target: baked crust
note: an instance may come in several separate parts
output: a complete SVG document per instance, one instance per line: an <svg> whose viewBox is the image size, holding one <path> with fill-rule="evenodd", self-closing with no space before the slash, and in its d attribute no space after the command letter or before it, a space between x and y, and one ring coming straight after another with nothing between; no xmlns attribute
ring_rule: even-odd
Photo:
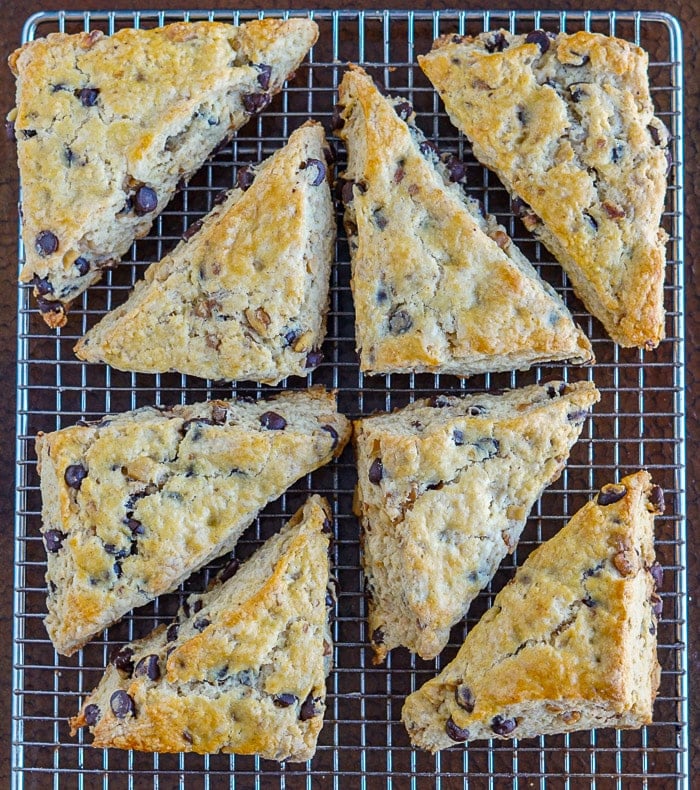
<svg viewBox="0 0 700 790"><path fill-rule="evenodd" d="M299 64L318 36L317 24L308 19L264 19L237 26L211 22L181 22L150 30L124 29L108 37L97 31L72 35L55 33L27 44L10 56L9 65L17 79L16 109L8 117L14 122L23 195L23 234L26 262L19 279L34 285L44 319L51 327L66 324L66 305L100 277L103 269L118 262L134 240L147 234L153 222L182 182L186 182L217 146L265 106Z"/></svg>
<svg viewBox="0 0 700 790"><path fill-rule="evenodd" d="M204 564L231 550L258 512L300 478L339 455L350 436L351 425L336 409L335 394L316 388L251 402L245 400L215 401L161 410L148 407L36 437L42 500L42 532L47 550L48 615L44 623L58 652L69 656L98 632L120 619L125 613L174 588Z"/></svg>
<svg viewBox="0 0 700 790"><path fill-rule="evenodd" d="M348 147L348 166L345 176L346 223L352 260L352 288L356 314L356 341L362 370L367 373L412 372L439 372L464 376L491 371L525 369L545 361L568 360L580 363L594 360L590 344L552 288L543 281L493 217L483 215L477 201L467 197L460 185L449 181L448 170L412 122L413 110L407 101L382 97L367 74L352 66L339 86L342 126L338 133Z"/></svg>
<svg viewBox="0 0 700 790"><path fill-rule="evenodd" d="M130 649L130 660L118 661L122 669L111 662L98 686L84 701L79 714L70 720L72 734L90 723L94 746L146 751L256 754L271 760L306 761L313 756L325 709L325 679L331 668L332 640L328 623L327 593L329 589L329 529L330 509L326 500L314 495L280 532L271 538L226 581L216 580L210 590L202 595L191 595L171 627L163 626L119 651L123 658ZM134 710L119 718L109 703L115 693L128 695ZM150 671L134 670L144 658L143 669L150 663Z"/></svg>
<svg viewBox="0 0 700 790"><path fill-rule="evenodd" d="M447 644L451 627L465 615L472 601L490 581L504 557L515 550L531 508L547 486L558 479L591 408L601 397L592 382L567 383L557 380L496 395L441 396L420 400L392 413L365 418L353 423L358 469L355 510L363 525L363 565L369 593L369 631L378 664L391 649L402 644L426 660L437 656Z"/></svg>
<svg viewBox="0 0 700 790"><path fill-rule="evenodd" d="M79 341L74 350L78 357L90 362L104 362L121 370L155 373L171 370L213 380L246 379L273 384L290 375L305 376L319 363L328 306L328 287L335 240L335 215L326 173L325 151L327 147L322 125L310 121L292 134L286 146L246 175L253 185L232 190L225 201L209 214L196 234L184 240L167 257L151 265L125 304L108 314Z"/></svg>
<svg viewBox="0 0 700 790"><path fill-rule="evenodd" d="M637 728L652 721L653 703L661 676L656 653L656 624L661 602L655 591L661 568L655 563L653 517L663 510L661 492L644 470L623 479L620 484L604 486L596 498L579 510L559 533L534 551L496 598L491 608L470 632L456 657L437 676L407 698L401 715L414 745L434 752L460 741L499 737L519 739L600 727Z"/></svg>
<svg viewBox="0 0 700 790"><path fill-rule="evenodd" d="M468 136L478 160L494 171L514 198L527 228L548 247L569 275L575 291L590 312L600 320L611 338L622 346L656 347L664 335L663 288L667 234L660 226L666 190L668 131L654 114L647 73L648 57L644 50L624 40L593 33L513 35L503 30L472 37L444 36L436 41L430 54L419 56L419 64L439 93L453 123Z"/></svg>

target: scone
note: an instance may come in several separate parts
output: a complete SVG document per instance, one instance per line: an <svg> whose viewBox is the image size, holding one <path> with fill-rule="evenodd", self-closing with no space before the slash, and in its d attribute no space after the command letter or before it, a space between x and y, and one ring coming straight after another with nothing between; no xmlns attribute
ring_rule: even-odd
<svg viewBox="0 0 700 790"><path fill-rule="evenodd" d="M434 372L464 376L491 371L526 369L541 362L568 360L578 363L593 361L592 347L552 288L543 282L495 219L482 213L478 201L467 197L461 185L466 171L457 160L443 162L413 123L414 113L408 101L383 97L367 74L356 66L346 73L339 88L342 127L338 132L348 148L348 165L342 192L346 208L345 219L352 260L352 288L356 314L356 343L364 373Z"/></svg>
<svg viewBox="0 0 700 790"><path fill-rule="evenodd" d="M559 477L591 407L601 397L591 381L572 384L557 381L506 392L501 395L477 394L464 397L441 395L418 401L397 411L356 421L354 432L358 469L355 509L363 528L363 564L369 595L369 630L377 664L393 648L402 644L425 659L436 657L448 642L450 628L464 616L474 598L488 584L506 554L515 550L530 510L545 488Z"/></svg>
<svg viewBox="0 0 700 790"><path fill-rule="evenodd" d="M290 375L304 376L321 361L320 347L324 339L330 271L335 243L335 214L328 181L324 151L329 150L321 124L309 122L293 133L286 146L256 168L240 172L238 186L182 242L166 257L150 266L126 303L104 317L74 348L78 357L90 362L105 362L121 370L149 373L173 371L216 380L246 379L273 384Z"/></svg>
<svg viewBox="0 0 700 790"><path fill-rule="evenodd" d="M649 474L642 471L602 488L596 498L580 509L558 534L534 551L496 598L491 608L471 631L455 659L437 676L407 698L401 715L414 745L434 752L456 743L488 738L526 738L600 727L635 728L650 723L661 672L656 653L656 625L662 602L656 591L663 572L654 557L653 516L663 511L663 491L652 484Z"/></svg>
<svg viewBox="0 0 700 790"><path fill-rule="evenodd" d="M666 190L668 132L654 113L647 74L648 56L642 49L624 40L587 32L552 35L539 30L520 36L501 30L472 37L446 36L436 41L430 54L419 58L420 65L439 93L453 123L467 135L480 162L495 171L512 196L514 210L560 262L588 310L599 319L612 339L623 346L654 348L664 336L663 289L667 233L659 227Z"/></svg>
<svg viewBox="0 0 700 790"><path fill-rule="evenodd" d="M350 436L350 422L336 411L335 394L316 388L252 402L245 399L160 408L147 407L38 436L36 444L42 499L42 533L47 552L48 614L45 623L51 640L60 654L71 655L93 636L133 609L174 588L204 564L232 549L242 532L268 502L278 497L297 480L339 455Z"/></svg>
<svg viewBox="0 0 700 790"><path fill-rule="evenodd" d="M56 33L29 43L10 55L9 65L17 79L16 107L7 118L14 124L22 186L23 235L26 261L20 281L33 284L43 318L50 327L63 326L68 303L101 277L101 270L118 262L134 239L145 236L180 184L186 182L220 143L268 104L317 39L318 27L311 19L256 20L240 26L209 22L180 22L155 29L124 29L108 37L97 31L69 35Z"/></svg>
<svg viewBox="0 0 700 790"><path fill-rule="evenodd" d="M328 553L330 524L328 502L317 496L310 498L285 527L236 570L235 562L224 570L208 593L191 596L173 624L162 627L116 652L97 688L86 698L78 715L70 720L72 733L87 725L94 736L93 745L153 752L177 752L257 754L270 760L306 761L313 756L325 709L325 681L332 664L332 640L328 623L329 564Z"/></svg>

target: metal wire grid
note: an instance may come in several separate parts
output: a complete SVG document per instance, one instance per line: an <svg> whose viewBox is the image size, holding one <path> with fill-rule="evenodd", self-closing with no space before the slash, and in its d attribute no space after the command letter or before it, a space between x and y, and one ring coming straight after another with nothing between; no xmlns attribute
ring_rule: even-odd
<svg viewBox="0 0 700 790"><path fill-rule="evenodd" d="M135 243L125 262L75 303L67 328L53 332L44 326L24 287L19 288L17 460L13 741L13 786L26 786L129 787L331 787L546 787L682 787L687 776L686 622L685 599L682 140L682 57L680 29L675 19L661 13L315 11L322 35L298 74L263 114L243 128L230 145L214 156L157 221L149 237ZM243 558L284 523L311 490L331 499L337 523L333 566L341 587L334 626L336 667L328 681L328 708L316 758L307 765L278 765L251 757L145 754L91 749L84 734L69 738L66 720L98 681L113 645L142 635L174 613L184 591L164 597L130 615L69 660L55 653L43 629L45 552L39 535L40 505L33 440L37 430L52 430L107 413L154 403L188 402L238 393L258 394L307 383L295 378L275 389L241 385L230 388L174 374L150 376L123 373L78 362L70 352L75 340L107 310L121 303L146 266L173 247L185 228L209 210L217 190L233 185L238 166L269 156L309 116L329 122L346 60L363 63L393 92L409 97L416 109L419 126L445 150L456 150L468 163L470 189L504 223L515 240L562 295L592 341L599 364L589 371L548 366L525 373L488 375L462 381L453 377L425 375L362 377L355 357L348 246L341 228L332 278L326 361L307 381L338 388L341 411L353 416L399 406L434 390L480 391L526 384L545 378L595 379L603 397L560 479L536 504L518 549L473 606L466 623L456 626L443 656L428 663L394 650L383 667L370 666L357 526L351 508L355 472L350 450L336 463L305 478L262 514L245 534L235 553ZM652 354L615 347L576 300L560 268L511 214L507 195L495 177L476 163L464 139L449 125L441 103L416 64L416 55L429 49L433 38L444 32L474 33L503 26L517 33L539 27L554 31L584 29L621 36L648 49L654 103L672 134L672 163L664 224L670 235L666 290L667 340ZM486 742L432 756L412 750L399 718L403 699L453 657L465 634L531 549L556 532L599 486L645 465L667 492L668 510L657 522L657 554L665 567L664 618L659 627L659 656L664 671L653 724L637 732L603 730L512 742ZM24 41L55 31L151 27L182 19L208 19L238 23L264 14L253 12L131 12L38 13L25 24ZM220 562L187 582L185 592L203 588ZM344 153L339 150L337 170L342 172Z"/></svg>

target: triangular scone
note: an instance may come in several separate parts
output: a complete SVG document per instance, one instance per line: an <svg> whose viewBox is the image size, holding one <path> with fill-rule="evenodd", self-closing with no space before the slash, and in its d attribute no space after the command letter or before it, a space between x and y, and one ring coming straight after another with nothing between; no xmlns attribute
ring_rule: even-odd
<svg viewBox="0 0 700 790"><path fill-rule="evenodd" d="M99 631L120 619L125 613L169 591L210 560L232 549L242 532L268 502L280 496L295 481L339 455L350 435L350 422L336 411L335 395L317 387L309 391L287 392L266 400L215 401L166 409L148 407L38 436L37 447L42 499L42 532L48 556L47 632L59 653L71 655Z"/></svg>
<svg viewBox="0 0 700 790"><path fill-rule="evenodd" d="M383 97L363 70L354 67L346 73L339 88L342 128L338 133L348 146L347 182L343 190L352 261L352 285L356 316L356 340L362 370L369 373L428 371L466 376L482 372L524 369L542 362L558 360L589 362L593 357L589 342L552 288L544 283L494 218L482 215L477 201L467 197L460 185L449 182L447 169L440 161L433 148L410 121L414 111L408 102Z"/></svg>
<svg viewBox="0 0 700 790"><path fill-rule="evenodd" d="M467 135L480 162L495 171L514 199L514 206L528 228L549 248L567 272L578 295L614 340L623 346L656 347L664 335L663 285L667 234L659 227L666 190L668 132L654 113L647 76L648 55L628 41L586 32L552 35L539 31L517 36L502 30L473 37L446 36L436 41L430 54L419 58L420 65L438 91L453 123Z"/></svg>
<svg viewBox="0 0 700 790"><path fill-rule="evenodd" d="M616 485L604 486L596 498L583 507L558 534L533 552L468 636L454 660L437 676L407 698L401 715L414 745L434 752L458 742L487 738L524 738L601 727L635 728L651 722L653 703L661 676L656 654L656 624L662 605L655 588L663 573L655 560L653 540L653 514L663 512L663 491L652 484L647 472L637 472Z"/></svg>
<svg viewBox="0 0 700 790"><path fill-rule="evenodd" d="M531 508L547 486L559 477L591 407L600 398L593 382L569 384L557 381L544 385L534 385L500 395L438 396L416 402L391 414L370 417L354 423L358 473L355 508L363 526L363 564L370 594L369 623L376 664L382 661L389 650L401 644L427 660L439 654L448 641L450 628L465 615L472 601L489 582L506 554L514 551Z"/></svg>
<svg viewBox="0 0 700 790"><path fill-rule="evenodd" d="M170 255L146 269L145 280L137 283L128 301L104 317L74 348L79 358L92 362L105 362L121 370L153 373L171 370L210 379L245 379L274 384L289 375L305 375L318 364L325 330L330 271L335 241L335 213L327 179L324 152L327 148L322 125L310 121L292 134L287 145L254 170L246 170L245 190L237 188L207 216L197 233L182 241Z"/></svg>
<svg viewBox="0 0 700 790"><path fill-rule="evenodd" d="M314 495L280 532L272 537L245 563L225 569L210 591L190 597L173 624L159 627L146 637L122 648L113 658L97 688L86 698L78 715L71 720L72 735L80 727L89 726L94 736L93 745L153 752L178 752L258 754L266 759L304 761L313 757L325 710L325 679L332 665L332 640L328 624L327 591L329 587L329 509L326 500Z"/></svg>
<svg viewBox="0 0 700 790"><path fill-rule="evenodd" d="M177 188L199 168L214 148L265 106L299 64L318 37L318 26L309 19L264 19L237 26L211 22L181 22L155 29L123 29L108 38L98 31L69 35L57 33L29 43L11 55L8 63L17 79L16 109L8 116L14 124L22 186L23 232L26 260L20 280L33 284L45 321L51 326L65 325L67 304L101 276L101 270L119 260L135 238L144 237Z"/></svg>

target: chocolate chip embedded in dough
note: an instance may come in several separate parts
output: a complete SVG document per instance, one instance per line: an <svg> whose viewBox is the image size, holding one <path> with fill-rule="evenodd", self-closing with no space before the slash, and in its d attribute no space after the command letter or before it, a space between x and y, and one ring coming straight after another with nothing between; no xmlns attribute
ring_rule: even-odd
<svg viewBox="0 0 700 790"><path fill-rule="evenodd" d="M117 690L110 696L110 707L115 716L120 719L123 719L130 715L134 715L134 701L124 690Z"/></svg>
<svg viewBox="0 0 700 790"><path fill-rule="evenodd" d="M445 729L446 733L450 739L456 742L466 742L470 736L469 730L458 726L450 716L446 722Z"/></svg>
<svg viewBox="0 0 700 790"><path fill-rule="evenodd" d="M607 506L616 503L625 497L627 493L627 488L621 484L607 484L601 488L597 498L597 504L600 506Z"/></svg>
<svg viewBox="0 0 700 790"><path fill-rule="evenodd" d="M540 29L538 29L530 32L526 37L526 43L532 43L537 44L542 55L550 49L550 41L546 32Z"/></svg>
<svg viewBox="0 0 700 790"><path fill-rule="evenodd" d="M376 458L372 463L369 469L368 476L370 482L374 484L378 484L382 480L384 472L382 460L380 458Z"/></svg>
<svg viewBox="0 0 700 790"><path fill-rule="evenodd" d="M517 728L517 722L511 718L505 718L501 715L497 715L492 719L491 726L492 731L497 735L506 736L512 733Z"/></svg>
<svg viewBox="0 0 700 790"><path fill-rule="evenodd" d="M56 235L52 232L48 230L42 230L37 235L35 241L35 249L40 256L44 257L56 252L59 246L59 241Z"/></svg>

